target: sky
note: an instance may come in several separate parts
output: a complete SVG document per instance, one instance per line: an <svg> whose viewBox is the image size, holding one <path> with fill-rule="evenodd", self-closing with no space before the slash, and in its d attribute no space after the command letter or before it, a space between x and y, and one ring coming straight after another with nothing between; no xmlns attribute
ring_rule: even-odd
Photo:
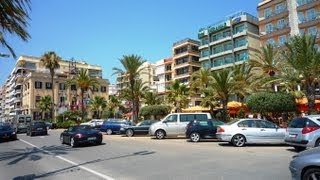
<svg viewBox="0 0 320 180"><path fill-rule="evenodd" d="M14 49L18 57L22 55L41 57L45 52L54 51L64 60L69 60L73 58L78 61L85 61L88 63L102 66L103 72L103 78L109 79L111 83L115 83L116 75L112 75L112 67L122 67L119 61L124 55L135 54L150 62L155 62L161 59L171 57L171 49L173 43L186 38L197 39L197 34L199 29L219 21L231 14L240 11L244 11L257 16L257 4L262 0L144 0L81 0L32 0L29 24L27 30L31 36L27 43L14 36L7 35L7 40ZM16 60L11 57L7 58L0 57L0 84L3 84L15 65ZM0 53L8 53L8 50L0 46Z"/></svg>

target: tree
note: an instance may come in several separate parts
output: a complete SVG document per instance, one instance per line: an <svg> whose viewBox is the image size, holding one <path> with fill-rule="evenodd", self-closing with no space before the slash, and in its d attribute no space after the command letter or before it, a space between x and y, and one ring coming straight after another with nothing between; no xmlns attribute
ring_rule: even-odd
<svg viewBox="0 0 320 180"><path fill-rule="evenodd" d="M189 101L188 98L189 90L186 85L180 83L179 81L175 80L176 81L172 81L167 93L167 99L170 104L172 104L175 109L176 112L182 112L182 108L186 107L187 106Z"/></svg>
<svg viewBox="0 0 320 180"><path fill-rule="evenodd" d="M157 94L153 92L149 91L147 91L144 95L143 97L144 101L145 104L148 105L156 105L161 104L161 100Z"/></svg>
<svg viewBox="0 0 320 180"><path fill-rule="evenodd" d="M218 99L216 92L211 88L209 87L203 90L203 95L202 100L200 104L201 106L205 107L209 107L210 109L210 113L213 117L213 114L214 108L219 106L220 105L219 101L219 97Z"/></svg>
<svg viewBox="0 0 320 180"><path fill-rule="evenodd" d="M99 96L95 96L94 99L90 100L90 109L96 112L97 112L97 118L99 119L101 118L101 114L103 110L107 107L107 102L104 98L104 97Z"/></svg>
<svg viewBox="0 0 320 180"><path fill-rule="evenodd" d="M295 99L292 94L285 93L279 92L261 92L253 94L248 98L247 105L248 108L251 112L264 114L267 113L278 113L295 111L296 110L296 106Z"/></svg>
<svg viewBox="0 0 320 180"><path fill-rule="evenodd" d="M83 121L84 119L85 114L84 103L84 93L92 89L93 86L99 86L100 84L98 80L88 75L87 70L88 69L80 69L80 70L77 75L66 81L66 85L69 86L74 85L78 88L80 88L81 105L82 116L81 117Z"/></svg>
<svg viewBox="0 0 320 180"><path fill-rule="evenodd" d="M129 82L129 87L131 95L131 101L133 105L133 121L136 122L138 118L138 114L139 108L137 103L134 98L134 87L140 73L143 69L141 67L145 60L141 59L143 58L137 55L124 55L122 59L120 59L120 63L121 63L124 69L117 68L115 67L113 68L114 72L113 74L125 74L127 79Z"/></svg>
<svg viewBox="0 0 320 180"><path fill-rule="evenodd" d="M37 103L37 105L41 112L41 116L44 117L43 114L44 113L49 112L51 111L52 101L50 96L43 96L43 98L42 96L38 105Z"/></svg>
<svg viewBox="0 0 320 180"><path fill-rule="evenodd" d="M233 78L233 74L234 72L231 68L227 68L225 69L224 69L212 72L213 81L212 85L212 89L216 92L217 96L222 104L223 106L222 119L225 120L227 119L227 105L229 97L235 90L235 82Z"/></svg>
<svg viewBox="0 0 320 180"><path fill-rule="evenodd" d="M191 79L190 86L192 91L200 90L200 91L202 94L204 90L209 87L213 79L211 75L211 70L206 68L201 68L201 69L197 71L192 74Z"/></svg>
<svg viewBox="0 0 320 180"><path fill-rule="evenodd" d="M53 121L54 117L54 105L55 107L54 100L55 100L54 95L54 80L55 70L61 67L60 66L59 62L61 61L61 58L58 56L57 56L55 52L51 51L46 53L41 57L41 63L43 63L44 67L49 70L51 79L52 97L51 113L52 119Z"/></svg>
<svg viewBox="0 0 320 180"><path fill-rule="evenodd" d="M252 67L251 65L247 63L242 63L244 64L238 65L233 67L234 74L233 75L233 79L235 83L234 87L234 91L236 95L240 98L240 102L243 104L245 96L249 95L250 94L254 91L255 87L254 86L254 76L252 72Z"/></svg>
<svg viewBox="0 0 320 180"><path fill-rule="evenodd" d="M113 117L116 118L116 114L117 108L119 108L121 105L120 98L117 96L109 96L109 101L108 103L109 111L112 112Z"/></svg>
<svg viewBox="0 0 320 180"><path fill-rule="evenodd" d="M5 33L7 33L18 36L18 37L24 41L27 41L30 37L30 36L26 29L28 25L29 16L28 11L31 10L31 1L29 0L1 0L0 3L0 26L2 31L0 31L0 42L4 47L8 49L14 58L16 58L16 55L13 49L8 43L5 38Z"/></svg>
<svg viewBox="0 0 320 180"><path fill-rule="evenodd" d="M315 89L318 78L319 80L320 68L320 53L315 46L316 37L312 36L305 35L301 36L295 36L291 38L289 42L286 43L286 49L283 55L286 61L292 68L296 70L300 77L305 89L304 90L306 96L308 100L309 113L314 112L315 96Z"/></svg>

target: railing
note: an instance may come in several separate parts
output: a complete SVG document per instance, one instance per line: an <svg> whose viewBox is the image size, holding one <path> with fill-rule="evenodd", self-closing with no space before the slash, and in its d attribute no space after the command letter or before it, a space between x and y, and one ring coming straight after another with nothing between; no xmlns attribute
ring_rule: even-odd
<svg viewBox="0 0 320 180"><path fill-rule="evenodd" d="M300 7L298 6L303 6L303 5L318 1L319 0L297 0L297 6Z"/></svg>
<svg viewBox="0 0 320 180"><path fill-rule="evenodd" d="M284 12L288 10L286 6L283 7L283 8L272 11L269 15L264 16L265 19L270 18Z"/></svg>

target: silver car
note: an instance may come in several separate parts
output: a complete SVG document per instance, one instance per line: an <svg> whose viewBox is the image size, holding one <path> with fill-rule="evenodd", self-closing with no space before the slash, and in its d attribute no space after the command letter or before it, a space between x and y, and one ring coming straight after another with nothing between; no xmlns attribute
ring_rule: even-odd
<svg viewBox="0 0 320 180"><path fill-rule="evenodd" d="M292 161L290 163L289 168L291 172L292 178L294 180L319 180L320 178L320 148L312 148L312 149L304 151L294 156L293 157Z"/></svg>
<svg viewBox="0 0 320 180"><path fill-rule="evenodd" d="M286 129L280 128L272 122L266 120L258 119L239 119L218 127L216 135L219 140L232 143L234 146L241 147L248 143L259 144L257 143L266 144L280 144L284 143L284 139L286 131Z"/></svg>
<svg viewBox="0 0 320 180"><path fill-rule="evenodd" d="M287 129L288 131L285 138L285 142L290 145L294 147L297 151L305 150L308 147L316 147L320 145L320 115L308 115L310 116L298 117L293 119L290 123Z"/></svg>

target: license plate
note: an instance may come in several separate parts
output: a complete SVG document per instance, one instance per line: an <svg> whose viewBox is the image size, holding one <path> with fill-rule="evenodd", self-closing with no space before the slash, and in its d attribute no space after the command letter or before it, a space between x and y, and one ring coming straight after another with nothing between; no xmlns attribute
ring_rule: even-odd
<svg viewBox="0 0 320 180"><path fill-rule="evenodd" d="M296 138L297 136L297 134L289 134L289 137L292 138Z"/></svg>
<svg viewBox="0 0 320 180"><path fill-rule="evenodd" d="M88 140L96 140L96 137L88 137Z"/></svg>
<svg viewBox="0 0 320 180"><path fill-rule="evenodd" d="M37 130L42 130L42 128L37 128Z"/></svg>

